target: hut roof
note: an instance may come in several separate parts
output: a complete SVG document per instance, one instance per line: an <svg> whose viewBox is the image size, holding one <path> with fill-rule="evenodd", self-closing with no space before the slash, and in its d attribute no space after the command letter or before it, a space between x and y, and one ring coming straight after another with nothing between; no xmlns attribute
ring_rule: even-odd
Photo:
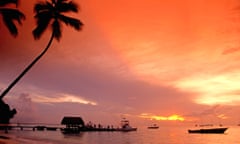
<svg viewBox="0 0 240 144"><path fill-rule="evenodd" d="M81 117L64 117L61 122L61 124L66 125L72 124L77 125L84 125L84 122Z"/></svg>

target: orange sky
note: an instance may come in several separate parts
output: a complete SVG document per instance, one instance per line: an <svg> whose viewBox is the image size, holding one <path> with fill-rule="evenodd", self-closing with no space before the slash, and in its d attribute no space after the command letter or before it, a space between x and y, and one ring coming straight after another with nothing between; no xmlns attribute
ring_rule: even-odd
<svg viewBox="0 0 240 144"><path fill-rule="evenodd" d="M58 122L65 115L81 115L84 119L93 121L97 119L101 122L118 122L122 116L127 116L135 122L144 123L148 119L164 121L175 120L193 121L202 120L203 114L209 118L227 123L236 123L240 122L240 117L234 115L239 109L240 100L238 83L240 79L239 46L239 32L240 12L237 8L240 4L239 0L198 0L194 1L188 0L171 0L167 1L143 0L139 1L131 0L114 1L110 0L74 0L81 5L81 12L75 16L81 19L85 25L80 33L64 26L61 42L54 42L49 52L13 90L6 99L14 106L20 110L14 121L20 121L25 119ZM20 33L16 39L12 38L1 23L0 32L7 35L0 40L1 54L0 62L3 68L0 72L0 86L2 90L19 72L46 44L50 36L48 31L40 41L34 41L31 35L31 31L34 27L32 8L35 1L28 3L22 1L19 8L26 13L27 19L19 29ZM33 112L38 113L33 115L26 115L27 106L16 104L20 102L28 102ZM50 113L52 117L39 118L39 115L43 115Z"/></svg>

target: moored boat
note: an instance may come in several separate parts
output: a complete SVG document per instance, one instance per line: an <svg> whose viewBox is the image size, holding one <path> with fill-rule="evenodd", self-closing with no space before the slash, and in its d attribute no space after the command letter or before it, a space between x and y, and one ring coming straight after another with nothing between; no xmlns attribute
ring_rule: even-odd
<svg viewBox="0 0 240 144"><path fill-rule="evenodd" d="M148 129L158 129L160 127L156 125L158 124L154 124L150 126L148 126Z"/></svg>
<svg viewBox="0 0 240 144"><path fill-rule="evenodd" d="M123 119L121 122L121 128L117 130L125 132L133 131L136 131L138 129L134 127L131 127L128 120L124 118Z"/></svg>
<svg viewBox="0 0 240 144"><path fill-rule="evenodd" d="M222 134L229 128L223 127L219 127L221 128L208 128L194 129L190 130L189 128L188 132L191 133L197 133L206 134L204 133L208 134L212 134L210 133L215 134Z"/></svg>

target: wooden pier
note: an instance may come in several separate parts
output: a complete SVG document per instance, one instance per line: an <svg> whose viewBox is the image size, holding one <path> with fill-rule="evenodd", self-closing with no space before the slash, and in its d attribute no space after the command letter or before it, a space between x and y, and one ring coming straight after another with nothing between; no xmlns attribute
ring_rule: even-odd
<svg viewBox="0 0 240 144"><path fill-rule="evenodd" d="M112 126L103 127L103 126L99 124L98 126L94 125L86 125L82 127L71 127L58 124L53 124L35 123L13 123L9 124L0 124L0 130L2 130L6 132L4 133L8 133L9 130L17 130L22 131L26 130L39 131L60 131L65 134L72 133L89 132L119 132L124 131L120 128L115 128Z"/></svg>
<svg viewBox="0 0 240 144"><path fill-rule="evenodd" d="M60 130L64 127L57 126L53 124L52 125L50 124L45 124L29 123L13 123L9 124L0 124L0 130L5 130L6 133L8 130L17 129L22 131L23 130L29 130L36 131L34 130L41 131L47 130L52 131Z"/></svg>

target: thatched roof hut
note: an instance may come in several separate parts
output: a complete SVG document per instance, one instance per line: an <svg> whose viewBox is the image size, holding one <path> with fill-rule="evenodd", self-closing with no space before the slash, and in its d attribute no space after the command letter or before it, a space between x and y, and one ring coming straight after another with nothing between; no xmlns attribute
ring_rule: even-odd
<svg viewBox="0 0 240 144"><path fill-rule="evenodd" d="M84 122L82 118L80 117L64 117L61 122L62 125L66 125L68 127L83 127L84 126Z"/></svg>

